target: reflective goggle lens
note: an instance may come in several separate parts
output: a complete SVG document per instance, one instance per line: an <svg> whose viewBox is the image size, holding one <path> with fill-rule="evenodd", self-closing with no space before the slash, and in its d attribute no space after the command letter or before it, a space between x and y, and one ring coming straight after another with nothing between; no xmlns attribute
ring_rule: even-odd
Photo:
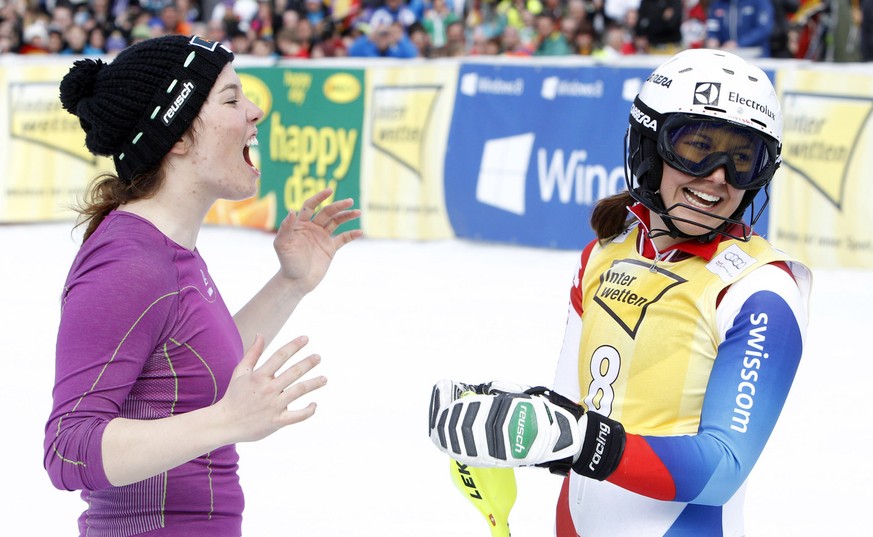
<svg viewBox="0 0 873 537"><path fill-rule="evenodd" d="M775 170L776 157L774 144L766 142L762 136L753 130L720 122L688 119L682 121L667 121L662 130L659 149L667 154L663 156L669 164L686 173L696 176L705 176L721 166L726 168L729 182L738 189L748 189L757 188L769 181Z"/></svg>

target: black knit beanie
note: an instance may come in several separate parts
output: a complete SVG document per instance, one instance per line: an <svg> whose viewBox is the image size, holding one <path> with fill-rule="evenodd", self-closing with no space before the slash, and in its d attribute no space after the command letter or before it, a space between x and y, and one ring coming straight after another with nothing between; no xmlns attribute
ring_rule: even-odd
<svg viewBox="0 0 873 537"><path fill-rule="evenodd" d="M196 36L171 35L142 41L124 50L109 64L93 59L77 60L60 84L60 99L63 107L78 118L86 136L85 145L92 154L113 157L118 177L128 184L138 175L154 168L182 136L198 114L212 87L224 66L233 60L233 54L218 43Z"/></svg>

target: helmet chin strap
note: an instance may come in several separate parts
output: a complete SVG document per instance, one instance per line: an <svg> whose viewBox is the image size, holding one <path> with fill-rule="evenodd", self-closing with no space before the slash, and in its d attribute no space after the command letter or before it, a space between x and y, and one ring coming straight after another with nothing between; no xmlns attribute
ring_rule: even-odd
<svg viewBox="0 0 873 537"><path fill-rule="evenodd" d="M649 229L649 238L660 237L666 235L675 239L695 240L702 243L710 242L718 235L745 242L752 237L752 228L742 221L743 214L752 200L744 201L730 217L718 217L724 222L716 227L703 226L694 221L670 215L670 211L676 207L683 207L702 216L709 217L713 215L690 205L678 203L669 208L665 206L660 191L662 163L654 148L651 141L640 136L637 153L625 161L625 182L632 198L659 216L667 229ZM675 222L682 222L708 230L698 235L692 235L679 229ZM735 224L741 226L742 235L735 235L724 231ZM636 170L631 169L631 160L638 160ZM752 220L753 226L763 208ZM644 151L645 145L649 145L649 151ZM636 179L636 187L634 187L632 178ZM631 134L627 132L625 142Z"/></svg>
<svg viewBox="0 0 873 537"><path fill-rule="evenodd" d="M709 242L715 238L716 234L720 233L719 229L705 228L711 231L698 235L692 235L684 232L677 227L674 221L674 217L669 214L669 210L666 208L660 195L660 191L654 191L642 189L638 189L631 192L633 198L641 203L651 211L659 216L667 229L661 229L651 228L648 233L650 238L654 238L667 235L672 238L691 239L704 243ZM696 224L694 222L684 219L677 220L692 224ZM672 207L680 206L687 207L695 211L693 207L677 204ZM718 228L727 226L727 222Z"/></svg>
<svg viewBox="0 0 873 537"><path fill-rule="evenodd" d="M660 216L668 230L652 229L648 235L652 238L664 235L668 235L673 238L692 239L702 243L709 243L719 235L742 241L748 241L751 236L751 228L739 219L731 217L723 217L710 214L687 204L678 203L667 209L653 211ZM706 226L692 220L670 215L669 211L677 207L682 207L706 217L714 217L722 220L721 224L716 227ZM698 235L689 234L678 229L675 222L682 222L708 231ZM738 236L725 231L729 226L740 225L744 234ZM663 207L663 203L659 196L655 193L660 202L658 206Z"/></svg>
<svg viewBox="0 0 873 537"><path fill-rule="evenodd" d="M742 222L741 218L745 208L739 214L728 217L715 216L724 222L717 227L704 226L692 220L670 215L669 211L676 207L682 207L706 217L713 217L713 215L687 204L678 203L667 209L660 194L660 190L653 190L642 188L637 188L630 191L632 197L658 215L667 229L650 229L648 234L650 238L654 238L666 235L672 238L695 240L702 243L710 242L718 235L743 241L749 240L751 233L751 228ZM708 231L697 235L693 235L680 230L676 224L676 221L699 227ZM742 226L743 232L741 237L724 232L726 228L735 224ZM644 173L648 172L648 162L640 166Z"/></svg>
<svg viewBox="0 0 873 537"><path fill-rule="evenodd" d="M685 203L677 203L666 209L658 190L650 194L646 197L652 201L646 206L661 217L668 230L651 230L650 237L665 235L675 238L693 239L703 243L710 242L718 235L744 242L749 241L752 236L753 227L760 217L769 202L769 184L764 186L765 200L760 208L756 209L754 200L759 190L750 190L745 192L743 199L736 211L727 218L709 213ZM689 219L673 216L668 213L676 207L682 207L707 218L716 218L722 220L722 224L715 227L706 226ZM698 235L693 235L683 232L676 227L676 222L681 222L708 230L708 232ZM746 224L743 220L743 214L751 206L751 224ZM727 233L727 229L738 225L742 231L742 234Z"/></svg>
<svg viewBox="0 0 873 537"><path fill-rule="evenodd" d="M716 227L703 226L692 220L672 216L668 212L676 207L684 207L704 217L713 217L713 215L687 204L676 204L669 208L666 207L660 194L661 176L664 164L655 150L653 141L637 134L638 140L635 153L625 160L625 179L628 190L633 199L640 203L659 216L667 229L650 229L648 234L650 238L662 236L692 240L704 243L710 242L718 235L745 242L751 238L752 227L742 222L742 216L749 205L753 207L752 226L756 222L767 203L755 214L753 200L757 191L746 191L743 200L735 213L728 217L715 216L724 222ZM688 234L679 229L675 222L680 222L699 227L707 231L698 235ZM724 230L733 225L739 225L743 231L741 236L728 233ZM633 129L629 129L625 136L626 145ZM637 161L636 170L632 170L632 161ZM632 178L636 179L636 188ZM763 188L768 193L767 185Z"/></svg>

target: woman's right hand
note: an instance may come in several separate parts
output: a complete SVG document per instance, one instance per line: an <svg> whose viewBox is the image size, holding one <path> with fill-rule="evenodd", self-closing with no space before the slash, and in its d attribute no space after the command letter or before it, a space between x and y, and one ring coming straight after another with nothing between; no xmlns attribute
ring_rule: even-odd
<svg viewBox="0 0 873 537"><path fill-rule="evenodd" d="M260 367L255 367L265 347L263 336L259 334L234 371L225 395L216 405L220 410L221 419L232 436L232 442L244 442L260 440L286 426L306 420L313 415L317 406L313 401L301 409L288 409L289 405L302 396L324 386L328 380L323 376L301 380L304 375L320 363L320 356L313 354L296 363L279 373L284 364L309 342L306 336L297 337L278 350Z"/></svg>

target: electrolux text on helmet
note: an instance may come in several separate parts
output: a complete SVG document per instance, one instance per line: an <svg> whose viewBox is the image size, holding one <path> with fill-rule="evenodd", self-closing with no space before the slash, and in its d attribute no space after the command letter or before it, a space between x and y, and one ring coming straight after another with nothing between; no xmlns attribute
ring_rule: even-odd
<svg viewBox="0 0 873 537"><path fill-rule="evenodd" d="M765 104L758 103L758 102L744 97L736 92L729 92L728 99L730 102L734 102L758 111L766 115L771 119L775 119L775 113L768 108Z"/></svg>

